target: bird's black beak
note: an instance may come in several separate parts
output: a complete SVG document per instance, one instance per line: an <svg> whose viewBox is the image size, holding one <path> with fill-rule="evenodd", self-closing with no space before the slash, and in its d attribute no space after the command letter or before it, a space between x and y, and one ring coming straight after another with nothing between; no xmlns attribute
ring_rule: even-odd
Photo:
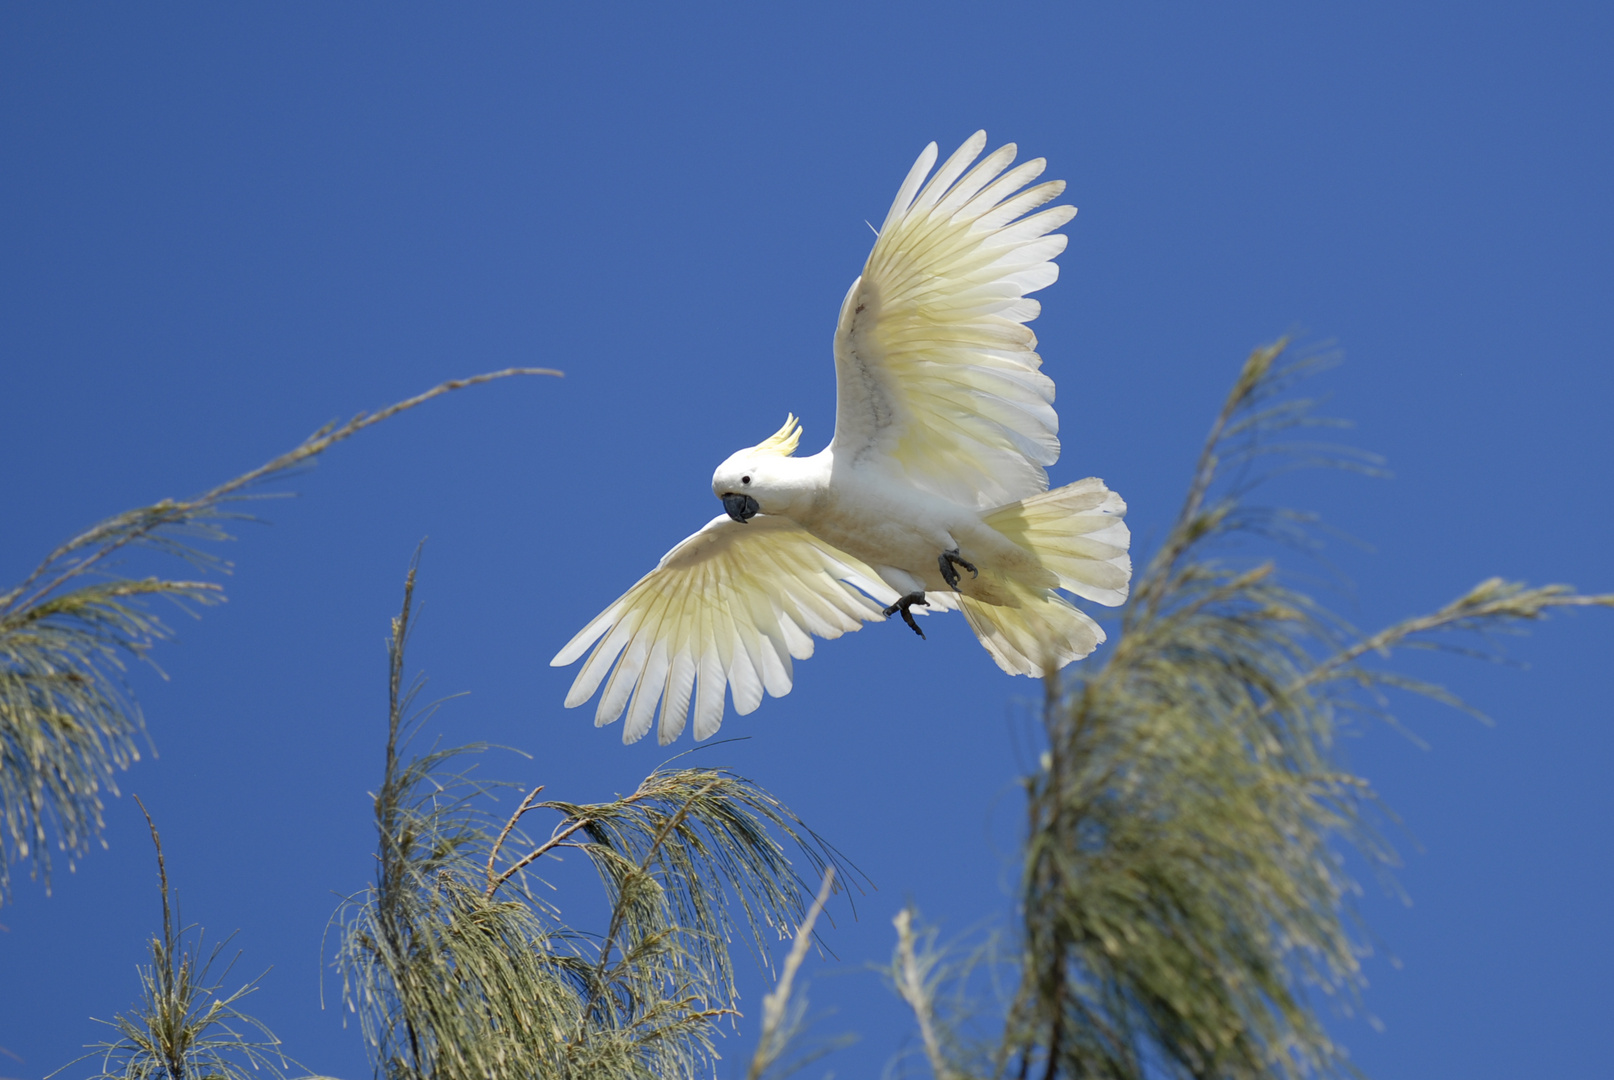
<svg viewBox="0 0 1614 1080"><path fill-rule="evenodd" d="M747 523L750 518L758 514L760 510L759 504L749 495L730 493L725 493L721 498L726 511L733 520L740 523Z"/></svg>

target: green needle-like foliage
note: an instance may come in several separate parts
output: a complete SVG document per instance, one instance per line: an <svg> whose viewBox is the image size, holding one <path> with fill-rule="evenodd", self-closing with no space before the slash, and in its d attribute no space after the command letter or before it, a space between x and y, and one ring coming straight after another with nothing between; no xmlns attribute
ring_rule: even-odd
<svg viewBox="0 0 1614 1080"><path fill-rule="evenodd" d="M786 807L750 782L721 770L658 768L630 794L598 805L539 800L535 789L500 827L486 815L490 786L455 768L462 755L487 748L477 744L407 756L410 738L436 709L415 707L422 683L405 684L403 672L416 570L412 568L389 642L391 693L385 772L374 801L379 843L376 883L342 907L337 955L347 1006L357 1014L379 1073L392 1078L660 1077L710 1076L719 1020L738 1015L729 946L739 936L761 955L802 920L810 894L788 858L783 836L818 874L836 858ZM584 935L561 922L557 910L528 889L542 858L563 848L587 856L603 883L610 917L602 935ZM543 812L557 816L548 837L536 843L521 828L528 815Z"/></svg>
<svg viewBox="0 0 1614 1080"><path fill-rule="evenodd" d="M1026 782L1028 813L1016 962L987 947L956 960L904 911L889 977L919 1024L915 1052L938 1080L1001 1076L1106 1080L1298 1080L1351 1073L1319 1017L1323 1001L1354 1008L1365 946L1354 918L1346 855L1387 876L1395 854L1376 832L1372 789L1341 762L1336 737L1357 712L1392 720L1387 692L1400 689L1461 706L1455 695L1390 667L1398 649L1447 647L1450 633L1510 630L1564 606L1614 606L1614 597L1488 580L1442 609L1363 636L1265 563L1229 561L1219 543L1242 534L1309 546L1305 516L1252 509L1244 500L1263 462L1373 469L1365 455L1292 437L1323 422L1284 391L1320 361L1285 362L1282 343L1252 353L1212 428L1176 524L1136 581L1115 645L1100 663L1045 680L1043 760ZM594 805L542 799L539 786L508 816L490 817L495 788L461 766L482 744L410 752L411 740L436 710L404 676L415 567L389 638L390 703L383 780L374 798L378 843L375 883L339 909L336 962L378 1073L392 1080L674 1080L714 1075L720 1024L739 1015L731 949L737 938L762 960L782 937L795 939L774 991L763 1000L760 1037L747 1076L782 1078L823 1052L796 1046L806 1004L792 989L841 861L789 809L741 776L667 763L627 795ZM113 519L56 551L22 586L0 597L0 794L6 859L30 857L47 872L46 837L77 854L100 829L99 791L134 757L141 720L119 674L166 632L138 603L148 594L204 603L217 595L208 583L88 577L122 547L143 543L205 563L184 537L218 539L227 501L373 422L484 375L322 432L291 454L187 504L165 503ZM164 936L153 944L142 1007L114 1022L120 1038L100 1045L101 1077L238 1080L249 1069L283 1070L277 1041L236 1007L252 985L222 996L198 937L190 944L170 911L164 874ZM593 934L574 929L534 890L545 856L578 852L600 877L605 915ZM973 1003L971 981L1011 973L991 1012ZM814 904L793 854L824 884ZM549 814L547 835L526 831Z"/></svg>
<svg viewBox="0 0 1614 1080"><path fill-rule="evenodd" d="M92 1045L89 1059L99 1059L100 1070L90 1080L248 1080L265 1072L279 1079L292 1062L280 1050L280 1041L260 1022L240 1011L239 1002L256 989L256 979L227 994L220 992L229 966L215 978L212 973L225 945L206 947L200 928L185 928L173 908L159 836L148 814L147 819L157 853L163 912L163 933L150 941L151 965L139 969L143 997L138 1007L107 1022L118 1033L115 1039Z"/></svg>
<svg viewBox="0 0 1614 1080"><path fill-rule="evenodd" d="M1320 997L1352 1005L1363 947L1350 910L1355 886L1343 867L1340 849L1354 849L1370 867L1387 867L1394 855L1371 828L1372 791L1339 762L1334 740L1345 715L1354 709L1389 715L1383 688L1403 688L1455 703L1451 694L1381 666L1397 648L1439 646L1442 631L1500 629L1565 606L1614 606L1614 596L1583 596L1564 586L1537 588L1489 580L1445 608L1363 637L1281 579L1271 564L1235 566L1217 559L1212 543L1240 530L1303 539L1297 515L1255 514L1240 503L1247 484L1222 492L1221 477L1273 450L1352 466L1363 461L1322 447L1273 444L1273 436L1311 423L1307 403L1274 397L1316 361L1280 365L1284 344L1252 353L1211 432L1178 522L1134 586L1118 642L1101 665L1049 683L1043 768L1028 780L1029 826L1024 875L1023 985L1011 1008L996 1071L1014 1074L1140 1080L1145 1077L1298 1078L1351 1071L1314 1011Z"/></svg>
<svg viewBox="0 0 1614 1080"><path fill-rule="evenodd" d="M142 605L145 599L159 595L185 608L223 600L219 584L201 581L122 577L115 572L118 558L137 547L176 557L203 571L228 571L230 565L197 545L228 539L223 523L246 516L232 509L256 487L308 465L329 447L397 414L453 390L513 375L558 373L540 369L511 369L444 383L420 395L340 424L328 424L286 454L192 499L164 501L115 515L57 547L18 586L0 594L0 904L9 897L11 863L25 860L48 887L53 846L72 860L83 855L103 829L103 792L117 793L115 775L139 758L145 728L140 710L123 678L129 661L146 660L153 645L169 635L168 628Z"/></svg>
<svg viewBox="0 0 1614 1080"><path fill-rule="evenodd" d="M49 880L51 839L71 860L83 854L103 827L101 791L117 792L113 775L139 758L143 723L139 708L123 680L126 660L144 658L153 643L167 635L167 628L138 602L155 594L175 600L208 603L219 597L218 585L194 581L113 579L41 597L31 603L9 605L0 599L0 903L8 899L10 863L31 859L34 870Z"/></svg>

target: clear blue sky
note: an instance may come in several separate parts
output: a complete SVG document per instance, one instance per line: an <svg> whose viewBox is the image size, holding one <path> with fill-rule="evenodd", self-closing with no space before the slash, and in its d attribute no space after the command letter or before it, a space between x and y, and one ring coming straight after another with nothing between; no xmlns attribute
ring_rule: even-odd
<svg viewBox="0 0 1614 1080"><path fill-rule="evenodd" d="M833 429L832 317L904 172L927 140L949 149L978 127L1047 159L1081 210L1036 330L1058 389L1065 451L1055 482L1099 474L1126 496L1143 552L1168 523L1211 415L1246 349L1294 328L1341 343L1349 359L1319 386L1396 473L1390 481L1315 475L1272 491L1373 545L1329 550L1357 588L1335 600L1364 627L1436 607L1490 574L1613 590L1614 444L1611 30L1606 4L879 5L476 5L9 5L0 11L0 439L4 467L0 581L93 519L142 502L194 493L287 449L323 421L402 398L449 377L523 363L565 368L567 379L481 388L430 405L338 448L231 547L230 599L158 654L170 680L134 673L159 753L124 777L156 813L187 917L238 938L244 974L274 965L253 1005L306 1065L344 1078L367 1075L358 1033L320 1003L320 937L337 896L365 882L384 707L383 634L414 544L428 534L415 661L454 702L442 730L524 749L485 768L581 802L628 789L664 755L559 707L572 673L546 667L558 645L714 511L711 468L797 412L816 451ZM1362 906L1380 942L1366 1003L1384 1027L1342 1019L1336 1029L1373 1077L1606 1076L1614 923L1609 919L1614 619L1591 611L1507 644L1523 671L1445 659L1422 666L1497 718L1495 728L1415 702L1402 715L1431 748L1367 727L1348 752L1408 823L1407 908L1369 887ZM828 936L841 961L814 964L812 1000L864 1040L833 1063L839 1077L873 1077L907 1036L903 1015L863 964L889 955L891 915L909 898L955 933L1007 912L1016 823L1014 716L1034 685L1002 676L955 616L923 642L893 623L821 646L789 695L722 729L751 739L705 753L775 790L880 886ZM88 1019L126 1008L158 909L144 825L127 797L111 804L107 842L48 896L24 879L0 923L1 1074L39 1078L101 1033Z"/></svg>

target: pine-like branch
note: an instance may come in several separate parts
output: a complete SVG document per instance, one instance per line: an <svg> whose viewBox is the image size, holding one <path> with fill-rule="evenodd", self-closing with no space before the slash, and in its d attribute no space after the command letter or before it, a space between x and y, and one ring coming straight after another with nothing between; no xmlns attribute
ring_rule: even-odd
<svg viewBox="0 0 1614 1080"><path fill-rule="evenodd" d="M390 707L383 779L375 797L379 857L375 884L342 907L337 954L346 1002L358 1015L378 1071L392 1077L494 1080L541 1077L672 1078L711 1075L718 1021L738 1014L730 951L736 931L762 955L807 911L807 894L788 855L793 851L827 873L837 858L781 803L744 779L720 770L659 768L627 796L592 805L540 800L535 786L503 820L488 817L491 784L476 781L456 763L461 754L484 747L436 748L413 757L409 746L435 708L414 706L423 683L405 678L405 654L413 613L416 566L412 564L389 644ZM604 934L589 936L561 922L558 911L527 887L546 855L562 847L585 854L598 870L611 910ZM533 842L524 822L543 811L558 817L546 841Z"/></svg>
<svg viewBox="0 0 1614 1080"><path fill-rule="evenodd" d="M199 545L229 539L222 523L240 516L229 509L252 490L310 464L331 447L383 421L454 390L518 375L559 375L546 369L515 368L444 383L422 394L339 424L328 424L287 453L195 497L136 508L102 521L55 548L22 582L0 595L0 904L8 898L10 864L26 860L49 887L52 848L65 852L70 864L85 853L103 828L103 793L117 794L116 775L136 761L146 740L143 715L124 678L129 661L148 661L153 646L170 635L168 627L142 604L153 596L168 599L184 611L223 601L223 588L214 582L150 577L135 580L115 574L117 557L138 546L172 556L200 569L227 572L230 565Z"/></svg>
<svg viewBox="0 0 1614 1080"><path fill-rule="evenodd" d="M1345 874L1336 849L1351 846L1376 869L1393 866L1395 854L1376 832L1372 788L1338 763L1334 743L1342 711L1365 708L1388 716L1382 689L1395 687L1461 706L1455 694L1387 667L1397 649L1436 645L1444 634L1510 629L1561 608L1614 605L1614 595L1582 595L1563 585L1533 588L1492 578L1440 610L1364 635L1283 580L1272 562L1240 567L1218 559L1210 544L1227 534L1251 530L1309 547L1305 515L1249 509L1247 478L1226 474L1276 449L1310 463L1373 469L1372 458L1335 447L1272 443L1273 433L1313 424L1307 401L1277 397L1316 363L1306 359L1279 366L1286 342L1252 352L1211 428L1175 524L1136 582L1120 638L1103 662L1050 685L1043 767L1027 780L1029 821L1024 878L1024 951L1020 992L1009 1010L998 1067L1025 1077L1221 1077L1233 1080L1291 1080L1350 1072L1315 1009L1318 998L1353 1007L1365 945L1352 910L1356 884Z"/></svg>

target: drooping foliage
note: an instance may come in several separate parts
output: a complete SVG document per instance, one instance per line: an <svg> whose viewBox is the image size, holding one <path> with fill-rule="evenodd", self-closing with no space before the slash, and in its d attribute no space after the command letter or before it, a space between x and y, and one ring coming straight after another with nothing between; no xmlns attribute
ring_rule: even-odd
<svg viewBox="0 0 1614 1080"><path fill-rule="evenodd" d="M1308 519L1250 506L1248 493L1264 462L1373 468L1370 458L1297 438L1322 422L1288 390L1321 360L1290 360L1283 343L1251 354L1212 428L1175 525L1136 581L1113 648L1097 662L1046 680L1041 764L1025 781L1028 815L1018 930L1005 947L952 952L903 911L888 977L917 1020L913 1051L939 1080L985 1077L1285 1080L1350 1073L1346 1054L1327 1037L1321 1009L1355 1006L1365 939L1354 918L1347 853L1373 872L1394 865L1369 785L1343 765L1336 741L1355 713L1391 717L1389 691L1404 690L1460 705L1454 695L1395 670L1398 649L1443 647L1450 634L1514 628L1564 606L1614 606L1614 597L1488 580L1440 610L1361 635L1268 562L1250 561L1230 540L1258 535L1306 547ZM710 1076L718 1067L715 1040L739 1011L730 952L736 937L761 956L794 929L794 943L762 1010L748 1078L778 1080L834 1044L800 1048L806 1010L796 980L840 862L786 807L740 776L668 763L626 796L595 805L541 799L536 788L507 816L491 816L497 785L479 781L464 763L481 745L411 751L411 740L434 711L404 677L414 571L390 638L390 696L384 776L375 798L378 845L375 882L339 912L336 961L378 1073L397 1080L518 1077L659 1078ZM277 1041L236 1008L251 984L228 996L168 911L166 876L164 922L138 1009L116 1019L119 1039L99 1045L103 1077L241 1076L243 1068L285 1069ZM590 934L568 925L539 892L547 855L579 852L599 875L604 916ZM111 666L67 719L141 730ZM83 787L34 796L32 817L14 816L7 789L8 857L37 851L44 818ZM32 624L71 625L73 608L47 609L38 576L0 600L0 632L27 641L7 611L36 610ZM98 664L141 653L127 642L159 636L133 602L113 612ZM1008 989L979 1005L970 990L985 972ZM85 753L91 777L106 783L118 761ZM87 801L75 827L93 836L100 803ZM29 824L31 848L16 849L14 820ZM85 668L69 648L58 681ZM802 870L825 883L811 907ZM204 602L212 591L152 590ZM0 702L0 724L15 723L18 706ZM67 556L88 560L98 549L85 542ZM528 832L546 814L548 832Z"/></svg>
<svg viewBox="0 0 1614 1080"><path fill-rule="evenodd" d="M142 713L124 678L128 662L148 660L151 648L170 631L143 603L160 596L187 610L224 599L217 582L124 576L118 572L119 559L140 548L175 557L202 571L228 572L229 564L198 545L229 539L224 524L246 517L239 505L263 485L309 465L329 447L397 414L453 390L513 375L559 373L538 369L513 369L447 382L417 396L340 424L327 424L288 453L189 500L167 500L110 517L58 546L18 585L0 594L0 904L8 898L12 863L24 861L49 884L53 848L72 860L82 856L103 829L103 794L117 794L116 775L138 759L146 739Z"/></svg>
<svg viewBox="0 0 1614 1080"><path fill-rule="evenodd" d="M1389 713L1384 689L1400 688L1455 702L1445 690L1400 675L1388 664L1397 648L1439 647L1441 633L1503 628L1565 606L1614 605L1614 596L1583 596L1564 586L1531 588L1492 579L1439 611L1363 636L1286 580L1271 562L1232 562L1220 540L1254 532L1305 545L1305 517L1252 509L1246 495L1263 462L1369 466L1361 454L1297 439L1300 430L1318 426L1309 402L1284 395L1321 357L1287 361L1282 342L1251 354L1212 429L1176 524L1135 584L1117 643L1101 663L1047 683L1046 748L1038 773L1026 779L1029 815L1023 882L1023 978L995 1064L999 1073L1140 1080L1146 1077L1295 1078L1349 1072L1345 1052L1331 1041L1317 1011L1324 1002L1353 1006L1364 948L1350 903L1356 888L1340 856L1349 849L1376 870L1395 858L1375 828L1371 788L1341 764L1335 739L1350 712Z"/></svg>
<svg viewBox="0 0 1614 1080"><path fill-rule="evenodd" d="M410 738L436 709L416 706L422 683L404 680L405 647L412 613L413 567L390 640L391 697L385 770L374 802L379 843L375 883L341 910L338 958L347 1006L356 1012L379 1074L395 1078L688 1077L712 1075L719 1021L739 1015L729 948L737 936L762 955L803 920L811 894L788 857L787 842L819 876L836 858L785 806L750 782L722 770L662 767L625 797L591 805L539 799L535 789L502 825L488 816L491 788L460 767L463 756L487 749L476 744L409 755ZM603 885L609 915L603 931L587 935L561 922L558 910L533 892L544 856L564 849L587 857ZM523 828L529 814L555 817L548 837L536 842Z"/></svg>

